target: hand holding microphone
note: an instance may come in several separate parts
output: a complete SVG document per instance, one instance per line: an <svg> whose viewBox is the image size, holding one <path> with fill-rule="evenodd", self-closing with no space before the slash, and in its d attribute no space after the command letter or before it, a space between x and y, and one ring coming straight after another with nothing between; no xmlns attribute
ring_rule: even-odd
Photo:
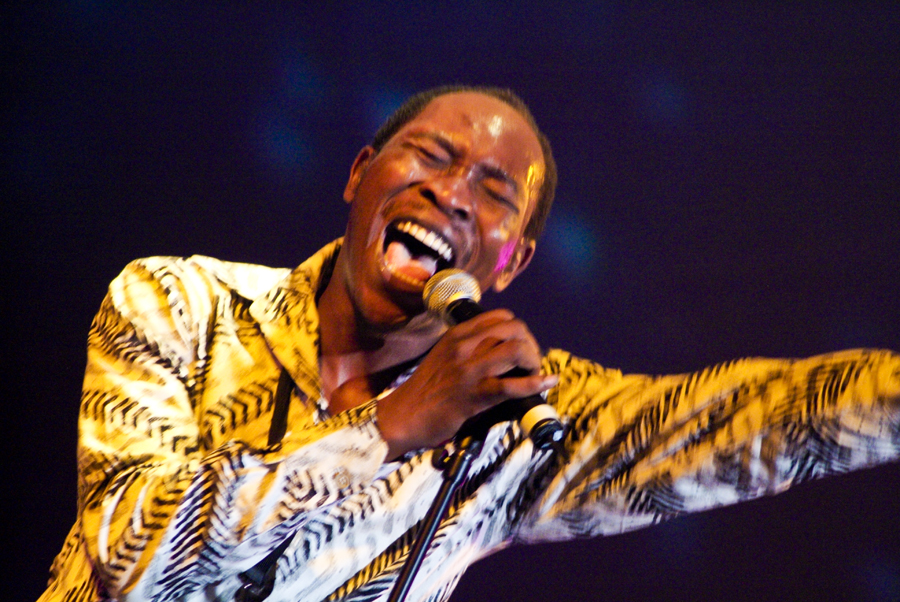
<svg viewBox="0 0 900 602"><path fill-rule="evenodd" d="M560 445L564 434L564 429L554 408L547 404L541 395L535 394L523 398L507 400L467 420L459 430L458 437L475 436L483 437L491 426L505 420L519 420L525 434L530 437L537 448L544 449ZM449 269L438 272L426 284L423 295L427 309L440 317L451 326L457 325L483 313L484 309L479 304L481 293L478 283L472 276L461 270ZM530 375L528 371L518 366L503 374L503 377L517 377Z"/></svg>

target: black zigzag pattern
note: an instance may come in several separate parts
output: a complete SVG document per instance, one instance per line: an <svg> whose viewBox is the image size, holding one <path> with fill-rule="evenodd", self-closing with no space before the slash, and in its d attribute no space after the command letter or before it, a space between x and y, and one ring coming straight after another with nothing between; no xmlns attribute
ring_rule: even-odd
<svg viewBox="0 0 900 602"><path fill-rule="evenodd" d="M159 584L159 591L167 592L165 599L176 599L198 589L219 573L222 558L230 552L236 544L233 533L235 528L228 520L229 508L232 504L239 472L243 465L241 459L247 448L242 444L234 443L207 456L180 500L177 513L169 526L171 533L169 561L163 569Z"/></svg>
<svg viewBox="0 0 900 602"><path fill-rule="evenodd" d="M184 383L184 376L178 366L174 365L170 354L162 353L157 343L148 340L117 308L110 292L104 299L91 327L88 338L88 345L108 356L136 365L141 362L146 366L157 365ZM175 307L162 305L154 309L165 313L171 320L183 313L184 300L180 298L173 299ZM147 282L153 282L157 275L139 263L133 263L129 266L137 273L143 273Z"/></svg>
<svg viewBox="0 0 900 602"><path fill-rule="evenodd" d="M86 388L83 394L81 406L81 417L105 425L109 429L114 430L119 427L125 426L149 439L156 440L159 448L183 455L189 455L198 451L198 445L194 437L177 433L184 433L183 424L173 422L167 418L156 416L144 401L135 400L114 391L94 390Z"/></svg>
<svg viewBox="0 0 900 602"><path fill-rule="evenodd" d="M277 374L263 382L252 382L242 387L233 394L228 395L213 403L205 410L201 419L201 441L205 449L210 449L216 437L224 437L237 428L258 419L265 414L271 414L273 407L275 390L277 386Z"/></svg>
<svg viewBox="0 0 900 602"><path fill-rule="evenodd" d="M314 519L310 523L319 523L314 528L317 534L329 534L341 533L343 529L364 519L365 513L381 510L407 478L423 460L422 455L417 455L384 478L377 481L363 492L354 496L350 508L331 510L326 516ZM351 592L355 592L386 571L390 573L399 570L399 566L412 543L416 531L414 527L393 542L387 549L368 564L365 568L330 595L328 599L342 599ZM305 537L299 550L286 556L284 563L279 565L279 573L289 574L312 558L319 545L324 543L318 535L315 542L309 541L310 537ZM352 519L347 516L356 512ZM304 535L308 532L304 528Z"/></svg>
<svg viewBox="0 0 900 602"><path fill-rule="evenodd" d="M365 567L329 596L327 600L342 600L358 602L377 599L387 589L392 587L423 525L423 521L419 521ZM486 447L471 473L454 494L448 513L435 534L430 549L436 548L457 528L460 509L497 471L522 440L521 430L517 426L507 425L497 444ZM389 494L422 459L421 455L386 479L383 494ZM478 522L467 526L471 533L480 530L483 522L494 516L496 509L488 509ZM506 505L515 492L510 490L506 496L498 495L492 498L493 505L498 507ZM342 512L328 514L327 520L336 519ZM453 588L440 590L446 594ZM357 521L364 516L356 516ZM442 594L437 599L442 599Z"/></svg>
<svg viewBox="0 0 900 602"><path fill-rule="evenodd" d="M63 599L64 602L95 602L93 601L103 602L110 599L106 593L102 589L99 583L95 580L91 580L78 585L67 591Z"/></svg>

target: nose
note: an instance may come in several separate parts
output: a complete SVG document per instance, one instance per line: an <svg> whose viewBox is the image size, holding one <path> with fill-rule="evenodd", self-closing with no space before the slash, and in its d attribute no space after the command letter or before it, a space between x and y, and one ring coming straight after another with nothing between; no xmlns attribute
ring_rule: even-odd
<svg viewBox="0 0 900 602"><path fill-rule="evenodd" d="M466 178L448 174L432 178L422 184L421 189L421 194L447 214L459 220L468 222L473 216L474 209L472 196Z"/></svg>

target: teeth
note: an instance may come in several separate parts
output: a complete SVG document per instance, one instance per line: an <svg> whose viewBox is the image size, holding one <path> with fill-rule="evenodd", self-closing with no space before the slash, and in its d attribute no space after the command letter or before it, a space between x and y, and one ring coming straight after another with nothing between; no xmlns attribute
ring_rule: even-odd
<svg viewBox="0 0 900 602"><path fill-rule="evenodd" d="M415 223L404 221L396 225L397 229L411 236L424 245L435 251L439 255L448 262L452 262L453 251L449 244L445 241L441 235L435 232L427 230Z"/></svg>

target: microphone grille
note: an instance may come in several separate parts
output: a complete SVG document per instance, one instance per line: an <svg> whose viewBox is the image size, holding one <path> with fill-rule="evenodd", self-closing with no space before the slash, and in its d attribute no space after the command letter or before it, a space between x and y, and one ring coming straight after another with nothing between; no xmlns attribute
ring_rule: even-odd
<svg viewBox="0 0 900 602"><path fill-rule="evenodd" d="M437 273L427 281L423 293L423 299L426 307L429 311L442 316L448 305L457 300L465 298L470 299L477 303L481 298L481 292L477 281L470 275L462 270L454 269L446 269Z"/></svg>

